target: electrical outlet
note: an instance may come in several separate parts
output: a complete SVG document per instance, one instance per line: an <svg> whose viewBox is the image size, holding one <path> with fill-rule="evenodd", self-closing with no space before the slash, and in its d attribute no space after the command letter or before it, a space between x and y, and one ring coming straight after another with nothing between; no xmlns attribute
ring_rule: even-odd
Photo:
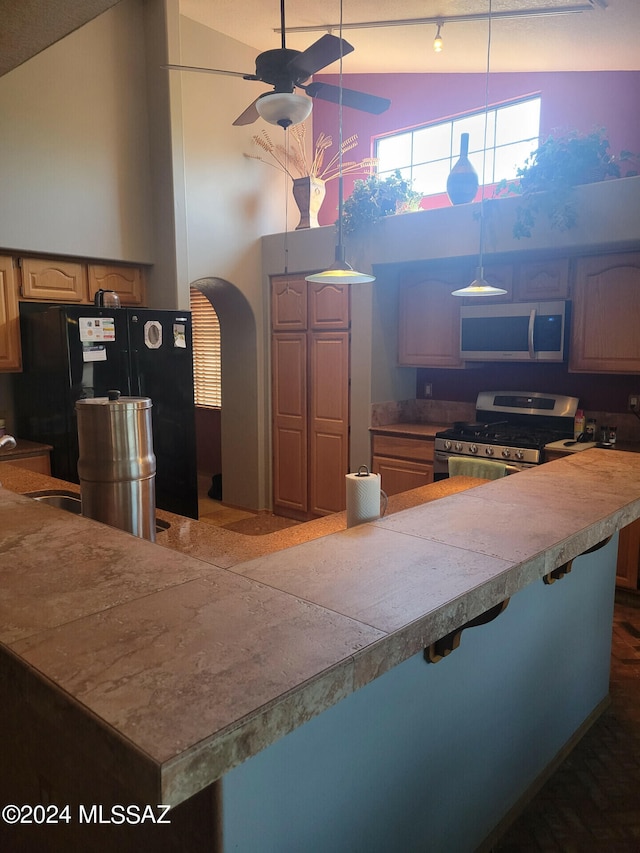
<svg viewBox="0 0 640 853"><path fill-rule="evenodd" d="M630 394L628 398L628 410L632 412L640 412L640 394Z"/></svg>
<svg viewBox="0 0 640 853"><path fill-rule="evenodd" d="M432 383L425 383L424 390L424 397L427 398L431 398L432 396Z"/></svg>

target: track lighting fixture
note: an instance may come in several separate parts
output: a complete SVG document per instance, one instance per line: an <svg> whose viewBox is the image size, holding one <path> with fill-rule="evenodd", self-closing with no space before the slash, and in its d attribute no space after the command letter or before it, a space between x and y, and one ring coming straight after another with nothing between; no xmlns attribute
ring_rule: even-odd
<svg viewBox="0 0 640 853"><path fill-rule="evenodd" d="M437 30L436 35L434 39L433 46L434 51L437 53L441 52L443 48L443 40L441 34L441 29L443 25L442 23L437 23Z"/></svg>

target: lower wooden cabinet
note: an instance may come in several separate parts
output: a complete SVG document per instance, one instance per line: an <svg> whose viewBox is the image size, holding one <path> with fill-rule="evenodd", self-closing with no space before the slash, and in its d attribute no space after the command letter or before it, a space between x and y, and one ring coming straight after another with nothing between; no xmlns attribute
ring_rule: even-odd
<svg viewBox="0 0 640 853"><path fill-rule="evenodd" d="M345 475L348 471L349 413L349 332L324 332L277 333L272 336L273 478L274 513L302 519L324 515L346 509Z"/></svg>
<svg viewBox="0 0 640 853"><path fill-rule="evenodd" d="M407 491L433 482L433 462L434 444L433 439L418 439L395 436L374 434L372 440L372 465L373 473L381 474L381 488L389 495Z"/></svg>
<svg viewBox="0 0 640 853"><path fill-rule="evenodd" d="M640 575L640 520L637 520L619 531L618 556L616 578L616 585L622 588L638 591Z"/></svg>
<svg viewBox="0 0 640 853"><path fill-rule="evenodd" d="M0 256L0 372L18 372L21 368L21 352L19 322L19 308L15 266L12 257Z"/></svg>

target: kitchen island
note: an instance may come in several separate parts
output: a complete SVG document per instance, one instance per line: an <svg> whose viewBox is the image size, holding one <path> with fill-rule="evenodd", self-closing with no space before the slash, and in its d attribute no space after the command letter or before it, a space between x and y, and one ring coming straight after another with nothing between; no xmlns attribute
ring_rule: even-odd
<svg viewBox="0 0 640 853"><path fill-rule="evenodd" d="M613 451L591 450L346 530L222 567L37 503L6 489L0 490L0 622L3 749L2 799L5 803L120 802L176 805L172 827L156 826L155 849L211 849L215 837L218 848L244 850L373 850L474 849L606 704L617 530L640 517L640 456ZM138 828L73 824L31 828L55 850L93 830L92 843L118 831L118 849L141 849ZM13 845L29 828L0 826ZM191 846L162 848L174 832ZM456 635L457 629L496 616L492 621ZM608 546L586 554L612 536Z"/></svg>

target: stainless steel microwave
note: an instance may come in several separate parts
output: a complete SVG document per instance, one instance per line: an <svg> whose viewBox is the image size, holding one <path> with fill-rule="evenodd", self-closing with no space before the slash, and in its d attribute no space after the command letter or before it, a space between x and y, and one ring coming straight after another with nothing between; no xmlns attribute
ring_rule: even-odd
<svg viewBox="0 0 640 853"><path fill-rule="evenodd" d="M462 359L473 361L522 361L561 362L565 360L567 352L570 303L563 301L552 302L493 304L462 306L460 310L460 351Z"/></svg>

